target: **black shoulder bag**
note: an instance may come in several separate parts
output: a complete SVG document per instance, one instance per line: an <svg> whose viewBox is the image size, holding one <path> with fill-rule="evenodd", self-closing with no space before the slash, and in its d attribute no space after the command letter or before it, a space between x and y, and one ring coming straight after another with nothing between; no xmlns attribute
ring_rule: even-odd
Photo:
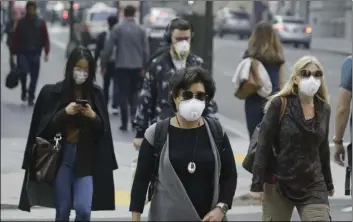
<svg viewBox="0 0 353 222"><path fill-rule="evenodd" d="M256 128L251 138L248 150L248 152L242 164L243 168L252 174L252 169L254 164L256 151L258 146L258 140L261 123L256 127ZM281 97L281 104L282 102L279 120L280 123L285 113L286 106L287 102L287 100L285 97Z"/></svg>

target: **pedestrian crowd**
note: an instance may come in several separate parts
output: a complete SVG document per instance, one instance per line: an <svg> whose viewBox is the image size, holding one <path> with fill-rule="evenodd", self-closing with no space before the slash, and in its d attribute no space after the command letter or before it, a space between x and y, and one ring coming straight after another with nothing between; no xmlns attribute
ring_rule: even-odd
<svg viewBox="0 0 353 222"><path fill-rule="evenodd" d="M6 26L7 42L10 54L11 75L18 75L21 83L21 99L34 107L22 167L25 172L19 207L22 211L30 211L31 206L42 206L56 209L55 221L69 221L71 208L76 210L76 221L91 221L91 211L115 210L115 203L113 171L119 169L115 156L108 108L110 83L113 82L113 94L111 104L113 114L121 117L120 131L134 130L137 134L131 143L139 152L131 192L130 210L134 221L140 221L145 205L150 202L148 221L226 221L236 191L238 174L232 147L227 134L216 116L218 110L215 99L216 85L210 72L203 68L203 59L190 51L195 33L192 25L183 18L173 19L166 29L163 39L167 45L151 56L147 32L135 21L136 8L128 5L124 10L124 20L119 22L116 16L110 16L107 20L110 29L98 36L94 55L86 47L78 46L72 51L67 60L63 81L43 86L36 98L35 91L39 74L41 53L44 49L44 60L48 61L50 49L49 38L45 22L36 15L36 3L28 0L25 17L20 18L13 11L13 20ZM343 167L347 158L349 163L346 180L351 180L352 152L351 142L346 151L343 145L343 136L351 114L352 86L352 55L343 61L338 102L336 109L334 138L329 139L329 127L331 111L323 66L317 58L308 55L298 59L288 74L284 68L286 62L281 43L270 23L260 22L255 27L248 41L248 46L233 75L234 97L245 101L246 120L250 142L248 152L242 166L253 175L250 187L251 197L262 204L262 221L290 221L295 207L302 221L331 221L329 199L335 192L331 169L330 140L334 143L334 161ZM95 84L96 72L99 60L103 79L103 90ZM28 90L26 81L27 73L31 79ZM345 192L350 195L349 184Z"/></svg>

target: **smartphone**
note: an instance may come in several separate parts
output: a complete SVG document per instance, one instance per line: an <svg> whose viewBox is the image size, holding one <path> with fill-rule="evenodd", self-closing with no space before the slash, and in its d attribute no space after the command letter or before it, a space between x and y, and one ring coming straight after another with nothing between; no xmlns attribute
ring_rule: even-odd
<svg viewBox="0 0 353 222"><path fill-rule="evenodd" d="M78 99L77 98L75 102L80 105L83 106L87 106L88 102L88 100Z"/></svg>

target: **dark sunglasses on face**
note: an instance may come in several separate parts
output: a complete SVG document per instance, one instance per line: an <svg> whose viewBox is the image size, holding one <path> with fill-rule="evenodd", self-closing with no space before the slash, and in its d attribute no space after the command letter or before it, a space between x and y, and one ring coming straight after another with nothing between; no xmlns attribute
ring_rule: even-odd
<svg viewBox="0 0 353 222"><path fill-rule="evenodd" d="M190 38L188 37L174 37L177 42L184 41L184 40L189 41Z"/></svg>
<svg viewBox="0 0 353 222"><path fill-rule="evenodd" d="M201 101L205 101L207 98L207 94L204 92L198 92L194 93L190 91L183 91L181 95L183 100L189 100L193 98L194 98Z"/></svg>
<svg viewBox="0 0 353 222"><path fill-rule="evenodd" d="M302 70L301 69L300 74L303 78L310 78L308 77L312 76L316 78L321 78L323 76L323 72L320 70L313 71L307 70Z"/></svg>

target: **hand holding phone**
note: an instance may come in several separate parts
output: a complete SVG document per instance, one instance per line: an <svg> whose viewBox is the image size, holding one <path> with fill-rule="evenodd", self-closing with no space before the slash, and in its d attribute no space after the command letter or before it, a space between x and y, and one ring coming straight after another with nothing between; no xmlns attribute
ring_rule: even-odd
<svg viewBox="0 0 353 222"><path fill-rule="evenodd" d="M80 109L80 105L76 104L78 103L72 102L65 108L66 113L70 115L74 115L78 113L79 113Z"/></svg>
<svg viewBox="0 0 353 222"><path fill-rule="evenodd" d="M84 107L86 107L88 103L88 100L78 99L77 98L75 102L77 102L75 103Z"/></svg>

